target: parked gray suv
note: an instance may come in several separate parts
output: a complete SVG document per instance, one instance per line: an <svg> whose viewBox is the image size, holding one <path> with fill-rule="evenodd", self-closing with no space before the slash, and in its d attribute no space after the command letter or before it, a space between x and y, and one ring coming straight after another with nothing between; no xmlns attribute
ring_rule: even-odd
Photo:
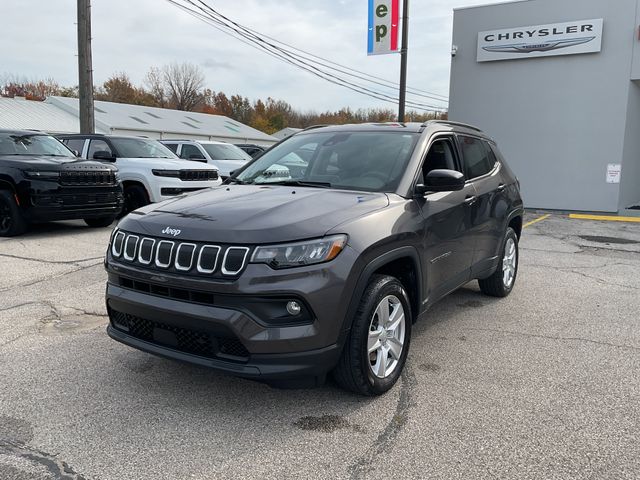
<svg viewBox="0 0 640 480"><path fill-rule="evenodd" d="M237 375L271 382L307 378L322 382L329 371L345 389L372 396L389 390L399 378L409 351L412 327L436 301L475 278L484 293L504 298L513 289L518 269L518 242L522 229L523 207L517 180L494 143L477 128L451 122L433 121L422 124L371 124L310 128L283 141L236 173L223 186L139 209L124 218L114 230L105 262L108 275L106 299L110 322L108 333L114 339L147 352L222 370Z"/></svg>

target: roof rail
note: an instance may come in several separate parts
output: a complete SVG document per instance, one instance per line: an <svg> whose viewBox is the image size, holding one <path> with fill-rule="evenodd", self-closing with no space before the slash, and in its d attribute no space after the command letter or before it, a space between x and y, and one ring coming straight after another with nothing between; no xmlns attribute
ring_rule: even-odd
<svg viewBox="0 0 640 480"><path fill-rule="evenodd" d="M313 125L305 128L301 131L306 131L316 129L327 127L330 125L324 124L319 124L317 125Z"/></svg>
<svg viewBox="0 0 640 480"><path fill-rule="evenodd" d="M479 128L465 123L453 121L445 120L428 120L427 122L423 123L422 127L427 127L429 124L436 123L462 127L466 128L480 132L484 132Z"/></svg>

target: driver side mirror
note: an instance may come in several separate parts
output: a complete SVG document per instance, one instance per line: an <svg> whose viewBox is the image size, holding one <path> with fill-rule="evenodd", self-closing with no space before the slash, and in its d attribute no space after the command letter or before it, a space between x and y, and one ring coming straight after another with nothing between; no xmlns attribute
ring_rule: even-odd
<svg viewBox="0 0 640 480"><path fill-rule="evenodd" d="M454 170L442 169L437 169L429 172L425 179L425 183L416 185L416 195L423 196L429 192L448 192L459 191L463 189L465 185L465 178L462 173Z"/></svg>
<svg viewBox="0 0 640 480"><path fill-rule="evenodd" d="M104 161L115 162L116 158L111 152L107 151L96 151L93 155L93 159L98 160Z"/></svg>

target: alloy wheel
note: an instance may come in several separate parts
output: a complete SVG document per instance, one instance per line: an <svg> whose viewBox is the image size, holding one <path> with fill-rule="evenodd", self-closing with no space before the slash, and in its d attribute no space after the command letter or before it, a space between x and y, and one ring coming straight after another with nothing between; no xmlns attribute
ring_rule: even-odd
<svg viewBox="0 0 640 480"><path fill-rule="evenodd" d="M503 282L505 287L510 288L514 282L517 265L517 251L515 242L513 238L508 238L505 245L503 261L502 260Z"/></svg>
<svg viewBox="0 0 640 480"><path fill-rule="evenodd" d="M374 311L370 325L368 337L368 358L371 371L377 378L388 378L398 366L404 346L406 327L406 318L403 306L399 299L393 295L388 295L382 299Z"/></svg>

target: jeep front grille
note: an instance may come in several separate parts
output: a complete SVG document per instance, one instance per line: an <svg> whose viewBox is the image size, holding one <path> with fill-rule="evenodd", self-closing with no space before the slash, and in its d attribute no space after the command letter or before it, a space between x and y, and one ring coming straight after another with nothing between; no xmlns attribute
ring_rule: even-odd
<svg viewBox="0 0 640 480"><path fill-rule="evenodd" d="M206 244L204 243L184 242L140 236L119 231L114 235L110 248L112 257L136 266L177 273L229 278L237 277L244 269L249 258L250 248L242 246Z"/></svg>
<svg viewBox="0 0 640 480"><path fill-rule="evenodd" d="M115 173L110 170L64 170L60 172L60 177L59 184L65 186L111 186L116 185L116 180Z"/></svg>
<svg viewBox="0 0 640 480"><path fill-rule="evenodd" d="M218 180L218 172L215 170L180 170L180 180L185 181L197 181Z"/></svg>

